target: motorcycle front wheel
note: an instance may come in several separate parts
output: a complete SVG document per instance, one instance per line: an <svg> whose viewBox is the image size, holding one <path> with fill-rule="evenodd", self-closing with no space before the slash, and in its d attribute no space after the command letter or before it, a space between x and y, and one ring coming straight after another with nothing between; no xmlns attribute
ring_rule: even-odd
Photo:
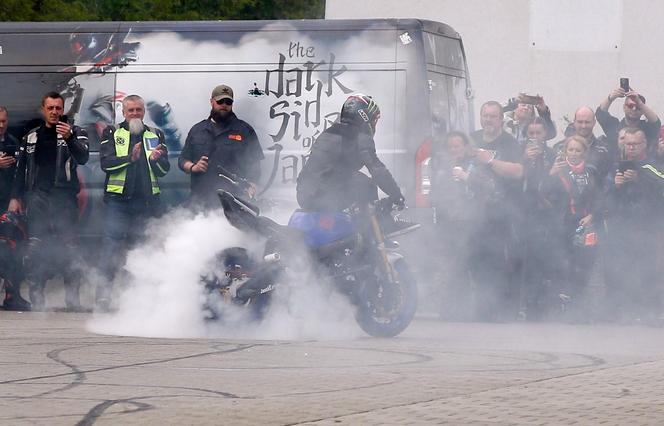
<svg viewBox="0 0 664 426"><path fill-rule="evenodd" d="M417 288L415 280L407 264L404 259L398 259L393 264L397 282L392 283L387 279L378 274L373 279L369 279L364 282L360 291L355 319L361 328L368 334L375 337L393 337L399 334L409 325L413 318L417 307Z"/></svg>

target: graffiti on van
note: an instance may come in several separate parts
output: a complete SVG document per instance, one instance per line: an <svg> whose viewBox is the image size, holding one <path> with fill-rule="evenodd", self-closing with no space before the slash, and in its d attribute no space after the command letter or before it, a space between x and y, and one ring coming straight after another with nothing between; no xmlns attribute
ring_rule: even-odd
<svg viewBox="0 0 664 426"><path fill-rule="evenodd" d="M303 137L302 131L316 132L318 127L327 120L321 120L321 100L324 94L328 99L333 95L335 84L345 95L354 91L339 82L339 77L347 71L345 65L335 71L335 55L331 52L329 61L323 60L316 63L307 60L301 67L285 69L285 54L279 53L278 68L271 70L266 70L265 87L265 92L268 96L272 95L279 100L270 107L269 115L271 119L282 120L277 134L269 134L273 142L280 142L289 129L292 133L292 139L296 141L302 140L302 148L309 148L313 141L312 137ZM313 74L318 69L327 66L327 77L325 82L320 78L314 79ZM323 118L329 119L330 113Z"/></svg>
<svg viewBox="0 0 664 426"><path fill-rule="evenodd" d="M376 95L383 87L395 87L395 73L385 65L394 55L390 37L384 43L372 44L371 52L362 51L361 36L334 38L315 32L301 31L249 32L235 38L216 32L181 31L142 31L139 25L112 31L91 32L76 28L66 33L59 33L56 40L44 38L51 61L59 69L27 80L24 75L18 75L8 84L16 94L28 90L37 97L54 88L64 96L67 115L78 125L87 129L92 153L97 151L104 128L122 120L122 100L128 94L138 94L145 99L146 123L164 130L169 151L175 159L184 142L188 129L209 114L208 98L211 88L222 83L234 87L237 98L234 111L255 128L269 157L277 151L266 149L277 143L283 146L278 183L291 186L317 137L339 118L339 108L348 94L358 91ZM381 149L393 149L394 129L386 126L381 131ZM390 122L397 117L390 105L386 104L384 122ZM31 111L24 109L25 122L39 118ZM27 57L14 60L19 64L32 59Z"/></svg>
<svg viewBox="0 0 664 426"><path fill-rule="evenodd" d="M340 113L336 111L322 115L321 102L324 98L330 98L338 91L344 94L352 93L353 89L343 84L339 79L347 70L346 66L336 67L334 53L329 52L329 60L321 60L316 62L309 60L301 65L286 69L286 59L302 57L314 59L316 55L315 47L291 41L287 53L278 53L278 68L266 70L264 93L277 99L269 108L269 119L280 121L278 131L268 134L274 143L280 143L287 134L289 139L301 144L301 148L309 150L319 134L338 119ZM306 162L307 154L300 155L287 155L283 157L282 176L282 183L294 183L299 171L299 162ZM320 77L320 70L324 71L324 76Z"/></svg>
<svg viewBox="0 0 664 426"><path fill-rule="evenodd" d="M67 115L73 118L76 124L86 129L91 139L92 148L95 149L106 126L113 125L123 99L127 94L119 90L112 91L113 77L112 72L116 69L125 67L139 59L138 53L141 43L136 41L132 42L127 40L131 33L130 29L125 32L108 34L100 33L71 33L69 37L70 52L73 60L73 65L65 68L61 72L73 72L73 76L68 80L60 84L57 88L65 100ZM146 112L150 120L164 132L166 143L170 150L177 151L181 149L181 134L174 122L170 104L152 99L146 99Z"/></svg>

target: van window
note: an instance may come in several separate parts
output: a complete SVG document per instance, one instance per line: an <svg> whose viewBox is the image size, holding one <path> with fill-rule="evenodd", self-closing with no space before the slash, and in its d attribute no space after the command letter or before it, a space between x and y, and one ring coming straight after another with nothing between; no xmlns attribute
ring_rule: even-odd
<svg viewBox="0 0 664 426"><path fill-rule="evenodd" d="M468 83L465 68L465 62L460 40L429 33L424 33L425 39L425 54L427 65L427 77L429 85L432 122L432 129L434 134L443 134L451 130L468 131L470 119L467 92Z"/></svg>
<svg viewBox="0 0 664 426"><path fill-rule="evenodd" d="M427 64L435 66L437 71L455 75L461 77L465 77L465 63L463 53L461 49L460 40L430 33L424 32L425 57Z"/></svg>

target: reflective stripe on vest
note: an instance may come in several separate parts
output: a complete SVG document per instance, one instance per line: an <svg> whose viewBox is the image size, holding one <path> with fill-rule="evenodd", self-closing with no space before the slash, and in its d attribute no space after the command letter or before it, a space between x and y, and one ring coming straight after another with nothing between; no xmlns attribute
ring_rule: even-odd
<svg viewBox="0 0 664 426"><path fill-rule="evenodd" d="M158 138L158 135L147 129L143 132L143 146L150 176L152 191L153 196L161 193L158 184L157 179L152 169L149 159L151 152L149 143L145 141L150 138ZM113 137L115 146L116 156L120 157L129 155L130 136L130 132L121 127L114 132ZM118 171L110 173L105 192L123 194L126 179L127 167L124 167Z"/></svg>

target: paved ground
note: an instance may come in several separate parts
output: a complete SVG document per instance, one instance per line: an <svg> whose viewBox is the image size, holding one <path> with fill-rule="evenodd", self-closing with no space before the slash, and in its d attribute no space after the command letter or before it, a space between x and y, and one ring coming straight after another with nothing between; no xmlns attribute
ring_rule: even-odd
<svg viewBox="0 0 664 426"><path fill-rule="evenodd" d="M97 424L276 424L356 425L389 424L579 424L664 425L664 329L643 327L579 326L556 324L471 324L447 323L419 318L397 339L358 338L344 341L247 341L216 339L159 339L96 335L84 330L89 315L60 313L0 313L0 424L84 425Z"/></svg>

